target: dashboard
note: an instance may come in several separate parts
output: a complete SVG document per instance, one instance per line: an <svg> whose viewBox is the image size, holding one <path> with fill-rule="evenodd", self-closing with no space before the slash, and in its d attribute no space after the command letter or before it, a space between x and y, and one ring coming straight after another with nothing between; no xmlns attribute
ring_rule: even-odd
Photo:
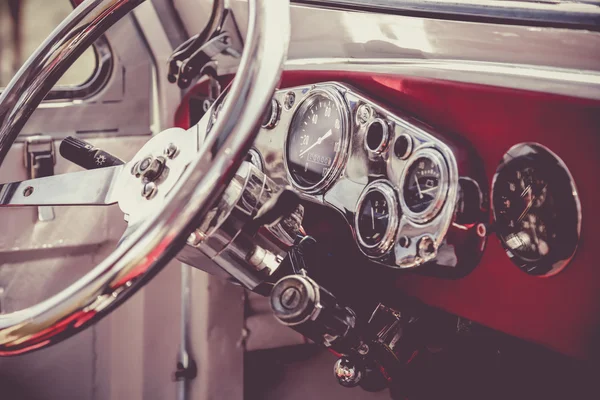
<svg viewBox="0 0 600 400"><path fill-rule="evenodd" d="M596 133L600 116L596 101L486 86L345 71L286 71L265 117L248 159L279 185L291 187L304 201L330 208L343 217L353 236L354 244L371 264L357 261L367 272L373 262L393 272L393 291L415 297L424 303L577 358L588 358L597 351L595 343L600 331L600 271L594 268L596 257L590 245L598 235L589 225L600 221L592 205L600 200L596 187L585 184L600 165L595 153L600 146ZM371 290L391 286L377 281L382 277L374 272L372 280L363 282Z"/></svg>
<svg viewBox="0 0 600 400"><path fill-rule="evenodd" d="M372 261L397 269L408 269L423 267L434 275L459 276L468 273L477 263L485 241L485 228L487 190L484 182L473 171L481 170L478 158L466 156L460 145L443 138L429 127L410 117L390 112L350 86L335 82L294 87L276 92L264 119L262 129L251 152L251 160L279 185L292 187L303 199L333 208L343 215L353 232L357 247Z"/></svg>

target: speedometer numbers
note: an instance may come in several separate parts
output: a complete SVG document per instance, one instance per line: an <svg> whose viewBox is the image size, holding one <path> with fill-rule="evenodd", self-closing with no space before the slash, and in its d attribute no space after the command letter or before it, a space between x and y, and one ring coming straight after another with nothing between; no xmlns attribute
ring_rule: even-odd
<svg viewBox="0 0 600 400"><path fill-rule="evenodd" d="M346 109L335 93L321 90L316 90L302 102L294 116L288 134L285 151L285 157L290 177L295 186L307 192L320 190L334 178L340 166L340 160L346 147Z"/></svg>
<svg viewBox="0 0 600 400"><path fill-rule="evenodd" d="M578 242L581 218L579 201L574 183L566 167L558 157L539 144L522 144L514 147L506 154L503 161L497 170L493 185L493 205L496 231L511 260L524 271L532 275L552 275L564 268L574 253Z"/></svg>

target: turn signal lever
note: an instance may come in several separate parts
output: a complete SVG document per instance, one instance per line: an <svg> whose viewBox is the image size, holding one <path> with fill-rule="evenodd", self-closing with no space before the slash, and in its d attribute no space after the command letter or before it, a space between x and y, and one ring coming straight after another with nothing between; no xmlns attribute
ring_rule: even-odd
<svg viewBox="0 0 600 400"><path fill-rule="evenodd" d="M62 141L59 149L62 156L66 159L76 164L85 169L89 170L108 167L116 166L124 164L124 161L96 147L91 144L73 136L69 136Z"/></svg>

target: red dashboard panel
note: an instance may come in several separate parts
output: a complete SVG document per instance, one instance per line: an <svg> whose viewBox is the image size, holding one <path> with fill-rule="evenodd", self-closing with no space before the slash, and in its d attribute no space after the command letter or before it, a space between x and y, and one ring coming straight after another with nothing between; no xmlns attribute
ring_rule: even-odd
<svg viewBox="0 0 600 400"><path fill-rule="evenodd" d="M490 237L481 263L472 273L462 279L452 280L427 277L416 274L406 274L397 279L397 288L432 305L512 335L536 342L563 353L581 358L589 358L597 349L600 332L600 274L595 247L600 241L600 188L597 181L600 168L600 103L573 98L486 86L462 84L451 82L410 79L393 76L340 72L304 72L294 71L285 73L281 87L329 81L338 81L348 83L387 107L409 113L442 132L463 137L470 142L483 159L490 186L496 168L504 153L515 144L528 141L541 143L556 153L568 166L578 187L583 213L582 233L578 251L568 267L558 275L547 278L529 276L512 264L495 235Z"/></svg>
<svg viewBox="0 0 600 400"><path fill-rule="evenodd" d="M397 110L414 116L441 132L461 137L469 141L482 158L489 184L504 153L515 144L525 142L539 142L557 154L566 164L574 177L581 201L583 217L582 230L578 251L568 267L557 275L547 278L531 276L521 271L509 260L497 238L490 235L481 263L466 277L454 280L429 277L417 274L403 274L397 278L396 287L403 292L416 297L428 304L473 320L492 328L545 346L565 354L583 359L600 355L600 268L597 264L596 244L600 243L600 189L597 176L600 171L600 102L532 92L450 82L346 72L318 72L288 71L283 76L281 88L328 81L348 83L390 110ZM184 127L189 126L187 98L178 111L175 124ZM204 85L199 85L189 93L201 93Z"/></svg>

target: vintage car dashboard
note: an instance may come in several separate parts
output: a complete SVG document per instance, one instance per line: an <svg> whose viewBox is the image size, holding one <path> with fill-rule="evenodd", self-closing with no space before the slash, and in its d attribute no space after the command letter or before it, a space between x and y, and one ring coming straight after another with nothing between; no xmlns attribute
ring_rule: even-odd
<svg viewBox="0 0 600 400"><path fill-rule="evenodd" d="M322 206L342 216L365 260L398 274L385 284L373 269L371 280L362 282L371 290L395 291L498 330L582 359L590 357L600 322L593 311L598 297L590 253L585 251L582 216L595 193L580 187L589 169L582 168L580 157L592 164L598 160L587 153L598 144L591 132L598 126L594 102L528 92L347 72L317 72L287 71L267 111L248 159L277 185L290 187L307 203ZM572 134L576 140L564 145L559 133L574 124L580 128ZM221 100L216 101L206 131L218 117ZM573 148L577 140L585 147ZM569 329L563 329L565 320L570 322Z"/></svg>
<svg viewBox="0 0 600 400"><path fill-rule="evenodd" d="M357 246L369 258L387 266L403 269L417 267L434 258L439 269L456 270L473 266L459 265L472 261L459 260L460 252L446 239L455 219L455 212L459 202L469 202L475 212L470 215L462 212L456 219L470 225L460 227L476 237L477 224L483 221L483 197L477 181L467 178L468 191L472 198L465 197L459 185L460 173L469 168L475 169L472 163L465 163L463 171L459 171L455 153L451 146L422 124L408 118L393 114L350 87L339 83L330 82L281 90L276 93L253 150L258 167L277 183L284 186L291 185L304 199L325 205L338 211L344 216L354 232ZM477 255L482 247L481 238L466 252Z"/></svg>
<svg viewBox="0 0 600 400"><path fill-rule="evenodd" d="M568 264L576 249L581 228L581 209L574 181L563 161L541 144L519 143L506 153L494 176L492 200L493 222L490 227L488 213L489 193L482 162L468 144L451 135L443 135L414 118L389 111L350 86L335 81L277 90L265 114L260 132L248 160L281 187L291 186L303 199L333 208L343 215L351 229L357 246L366 257L380 264L399 269L422 267L422 271L435 276L456 278L467 274L476 266L484 249L489 228L497 233L509 257L526 273L541 276L556 274ZM218 116L221 103L217 103L207 126L208 132Z"/></svg>

